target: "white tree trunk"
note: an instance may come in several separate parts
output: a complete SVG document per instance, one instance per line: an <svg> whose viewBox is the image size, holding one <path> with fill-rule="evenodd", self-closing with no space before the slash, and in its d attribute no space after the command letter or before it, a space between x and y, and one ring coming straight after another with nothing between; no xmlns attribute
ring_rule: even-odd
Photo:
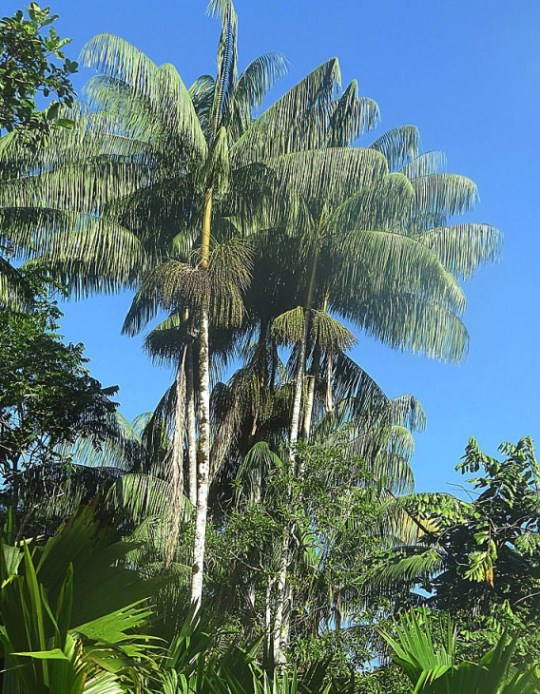
<svg viewBox="0 0 540 694"><path fill-rule="evenodd" d="M306 441L309 440L313 413L316 377L313 373L308 376L308 384L306 402L304 411L303 432L303 437Z"/></svg>
<svg viewBox="0 0 540 694"><path fill-rule="evenodd" d="M289 610L287 604L287 599L289 592L287 577L291 551L291 538L294 529L289 523L285 526L280 555L280 561L277 579L276 596L276 604L274 624L274 659L278 669L282 669L286 662L286 653L288 645L289 624ZM302 476L303 470L297 468L297 448L300 426L304 373L305 369L306 349L309 326L309 313L305 310L304 317L304 326L302 339L299 346L298 365L296 371L294 383L294 392L289 441L289 473L291 477L295 475Z"/></svg>
<svg viewBox="0 0 540 694"><path fill-rule="evenodd" d="M334 409L333 390L333 361L332 356L330 353L328 357L327 378L327 384L325 401L325 405L327 413L332 413Z"/></svg>
<svg viewBox="0 0 540 694"><path fill-rule="evenodd" d="M304 326L303 337L300 343L299 348L298 365L296 371L294 383L294 391L289 442L289 452L290 472L294 475L296 464L296 452L299 435L304 375L306 354L306 348L308 329L308 315L306 311L304 319Z"/></svg>
<svg viewBox="0 0 540 694"><path fill-rule="evenodd" d="M201 601L203 585L206 531L208 506L210 458L210 407L209 374L208 311L206 307L200 311L199 340L199 445L198 455L196 519L193 557L191 599L198 607Z"/></svg>
<svg viewBox="0 0 540 694"><path fill-rule="evenodd" d="M308 377L308 384L306 402L304 410L304 415L302 431L304 440L309 441L313 415L315 391L319 374L319 370L320 350L318 342L314 347L311 371Z"/></svg>
<svg viewBox="0 0 540 694"><path fill-rule="evenodd" d="M290 528L288 524L284 530L280 554L280 562L276 586L276 604L275 609L273 638L274 644L274 662L280 671L286 663L286 659L288 628L288 618L286 602L288 589L287 588L287 572L289 560L290 542Z"/></svg>
<svg viewBox="0 0 540 694"><path fill-rule="evenodd" d="M196 413L194 384L193 363L193 346L190 344L187 349L186 372L187 438L188 436L188 492L191 503L195 506L197 502L197 451L196 428Z"/></svg>
<svg viewBox="0 0 540 694"><path fill-rule="evenodd" d="M272 594L273 580L269 575L267 582L265 596L265 628L266 650L266 656L273 652L273 642L272 619L272 613L271 602Z"/></svg>
<svg viewBox="0 0 540 694"><path fill-rule="evenodd" d="M169 477L171 481L172 493L170 512L171 531L167 539L165 556L166 564L170 565L173 561L178 537L184 497L184 456L186 388L185 375L186 347L183 347L175 383L176 397L175 420L170 465L170 472Z"/></svg>

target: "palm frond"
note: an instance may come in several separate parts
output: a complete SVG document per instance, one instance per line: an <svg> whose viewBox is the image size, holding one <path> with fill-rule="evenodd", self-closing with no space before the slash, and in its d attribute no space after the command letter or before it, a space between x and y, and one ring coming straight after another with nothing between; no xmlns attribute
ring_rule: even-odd
<svg viewBox="0 0 540 694"><path fill-rule="evenodd" d="M489 262L495 262L500 258L503 240L502 233L497 229L487 224L468 223L445 227L433 228L415 235L418 240L429 248L438 256L445 267L455 274L466 278L471 276L479 266Z"/></svg>
<svg viewBox="0 0 540 694"><path fill-rule="evenodd" d="M411 183L415 192L416 208L430 213L450 215L461 214L471 209L478 199L478 194L476 185L472 180L460 175L443 173L422 176L412 179Z"/></svg>
<svg viewBox="0 0 540 694"><path fill-rule="evenodd" d="M387 159L390 171L399 171L413 159L418 156L419 152L420 140L418 131L416 127L411 125L396 128L386 132L374 142L372 143L371 147L382 153Z"/></svg>
<svg viewBox="0 0 540 694"><path fill-rule="evenodd" d="M380 118L380 111L376 102L369 98L358 95L358 84L354 79L344 91L342 95L334 103L334 109L330 119L330 129L328 143L330 147L348 146L364 133L376 127Z"/></svg>
<svg viewBox="0 0 540 694"><path fill-rule="evenodd" d="M0 190L0 207L11 208L47 208L61 210L74 210L80 213L99 214L108 201L131 193L149 183L149 171L146 166L124 160L105 159L101 157L89 158L82 162L68 162L59 169L37 172L18 178L13 178L4 182Z"/></svg>
<svg viewBox="0 0 540 694"><path fill-rule="evenodd" d="M340 81L340 71L337 59L333 58L320 66L302 80L253 122L231 149L231 153L237 165L258 161L263 162L269 158L296 151L319 148L324 144L328 136L329 122L335 90Z"/></svg>
<svg viewBox="0 0 540 694"><path fill-rule="evenodd" d="M194 107L202 127L204 131L208 131L209 125L209 120L213 101L215 86L215 79L210 75L202 75L194 81L194 82L189 88L189 92L193 102Z"/></svg>
<svg viewBox="0 0 540 694"><path fill-rule="evenodd" d="M258 57L250 63L240 76L234 90L234 98L231 107L231 115L234 132L233 140L236 140L249 126L252 118L253 110L261 105L265 96L275 82L286 74L288 70L288 62L281 54L272 52Z"/></svg>
<svg viewBox="0 0 540 694"><path fill-rule="evenodd" d="M367 457L369 470L378 484L382 484L385 489L391 490L394 494L409 493L414 489L414 476L409 462L414 452L414 439L411 433L406 427L398 426L383 426L377 428L368 438L375 438L375 449L371 455ZM374 444L370 443L367 448L372 448Z"/></svg>
<svg viewBox="0 0 540 694"><path fill-rule="evenodd" d="M411 214L414 206L414 190L409 180L401 174L388 174L381 179L370 184L354 193L334 210L324 222L324 227L328 232L340 235L351 229L380 229L397 231L402 227Z"/></svg>
<svg viewBox="0 0 540 694"><path fill-rule="evenodd" d="M339 296L345 296L345 291L351 291L360 302L364 299L369 302L369 294L382 296L386 290L394 291L400 288L407 292L416 293L446 306L457 313L463 312L465 305L465 297L462 289L456 279L440 262L436 255L415 239L399 234L383 231L358 230L343 235L335 244L335 274L331 281L332 299L337 309Z"/></svg>
<svg viewBox="0 0 540 694"><path fill-rule="evenodd" d="M158 296L152 287L144 283L135 295L130 306L122 327L122 333L133 336L139 333L149 321L151 321L157 314L160 308Z"/></svg>
<svg viewBox="0 0 540 694"><path fill-rule="evenodd" d="M357 340L355 336L343 325L337 320L326 312L322 311L312 311L312 315L309 338L315 344L326 354L335 354L339 352L345 352L356 344Z"/></svg>
<svg viewBox="0 0 540 694"><path fill-rule="evenodd" d="M191 144L198 156L202 159L206 156L207 144L189 93L174 67L167 65L160 68L143 53L120 37L109 34L97 34L82 49L80 59L85 66L93 68L108 76L116 78L126 83L138 94L144 97L153 107L160 108L163 113L165 102L169 107L168 123L170 128L181 133Z"/></svg>
<svg viewBox="0 0 540 694"><path fill-rule="evenodd" d="M446 157L444 153L439 151L431 151L422 154L416 157L400 170L405 175L410 179L426 176L439 173L446 167Z"/></svg>
<svg viewBox="0 0 540 694"><path fill-rule="evenodd" d="M236 480L237 484L236 491L237 495L243 494L252 500L256 500L262 489L264 481L268 479L274 471L283 469L284 465L279 455L272 451L267 442L262 441L255 444L244 457L238 469Z"/></svg>
<svg viewBox="0 0 540 694"><path fill-rule="evenodd" d="M252 256L250 246L244 239L234 237L230 240L214 245L212 250L209 270L203 270L186 263L170 260L155 268L147 275L133 303L124 325L126 331L136 330L149 315L159 306L168 312L197 311L203 306L210 305L210 312L215 325L220 326L240 325L244 315L244 308L242 294L247 287L251 277Z"/></svg>
<svg viewBox="0 0 540 694"><path fill-rule="evenodd" d="M173 313L164 320L146 335L144 342L143 348L150 357L154 363L161 365L164 364L177 364L179 360L181 352L185 344L187 339L193 339L193 336L188 336L185 323L178 314Z"/></svg>
<svg viewBox="0 0 540 694"><path fill-rule="evenodd" d="M15 268L5 259L0 256L0 306L13 310L20 310L31 305L33 297L30 288L21 273Z"/></svg>
<svg viewBox="0 0 540 694"><path fill-rule="evenodd" d="M74 267L79 263L84 263L87 268L93 267L92 274L98 275L102 273L108 276L116 276L119 282L126 281L134 270L143 268L143 249L137 237L130 231L113 220L102 217L46 207L16 207L0 209L0 219L9 231L10 240L15 244L18 257L44 256L51 262L61 261L66 273L70 273L70 266Z"/></svg>
<svg viewBox="0 0 540 694"><path fill-rule="evenodd" d="M349 304L348 308L340 308L339 313L352 320L360 327L390 346L396 348L425 354L430 357L449 362L460 362L467 353L469 338L467 330L460 319L444 305L428 301L416 295L403 292L385 292L381 295L366 296L361 305Z"/></svg>
<svg viewBox="0 0 540 694"><path fill-rule="evenodd" d="M425 411L420 402L414 396L408 395L393 398L389 401L390 415L390 423L406 427L412 431L424 431L427 423L427 419Z"/></svg>
<svg viewBox="0 0 540 694"><path fill-rule="evenodd" d="M293 345L302 339L304 332L304 309L299 306L276 317L273 322L271 328L271 334L278 344L287 345Z"/></svg>
<svg viewBox="0 0 540 694"><path fill-rule="evenodd" d="M277 184L285 190L292 187L307 200L324 200L331 208L361 189L373 185L387 173L387 164L383 156L374 150L358 148L336 147L293 153L269 159L265 165L272 170Z"/></svg>
<svg viewBox="0 0 540 694"><path fill-rule="evenodd" d="M217 54L217 70L210 121L213 138L224 124L224 120L229 112L231 102L234 97L234 90L237 79L237 62L238 58L237 49L237 15L232 0L211 0L209 8L212 13L219 11L222 21L222 25Z"/></svg>
<svg viewBox="0 0 540 694"><path fill-rule="evenodd" d="M337 404L338 416L342 414L344 423L353 420L366 422L369 426L371 422L379 419L381 411L386 407L388 399L378 384L371 376L346 354L341 352L331 356L332 371L331 375L333 395ZM328 373L328 355L325 355L321 362L321 369L322 373Z"/></svg>

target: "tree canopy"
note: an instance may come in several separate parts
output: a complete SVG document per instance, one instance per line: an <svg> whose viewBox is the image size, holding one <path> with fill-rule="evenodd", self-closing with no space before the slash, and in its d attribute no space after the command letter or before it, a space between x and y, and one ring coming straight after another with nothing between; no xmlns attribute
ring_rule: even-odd
<svg viewBox="0 0 540 694"><path fill-rule="evenodd" d="M469 497L414 492L414 434L427 426L426 412L413 394L390 397L351 352L365 333L389 346L459 363L468 351L464 280L499 257L503 235L493 226L461 219L479 200L474 181L447 170L442 152L422 152L418 130L410 124L372 135L380 120L379 105L359 92L356 80L343 87L337 57L324 61L273 103L266 95L288 67L284 56L267 52L240 68L237 15L232 0L211 0L209 10L221 22L214 75L201 75L188 87L173 64L159 65L118 35L99 34L84 46L80 61L95 72L79 102L69 80L78 65L65 57L52 12L35 4L0 22L0 169L0 518L0 690L7 693L306 694L466 691L475 694L531 694L539 688L537 640L540 585L540 471L530 438L502 446L503 461L487 456L472 439L458 470L473 476ZM134 293L122 330L132 336L149 327L143 346L152 361L172 367L172 381L155 408L127 422L113 400L117 387L104 387L89 373L83 345L63 342L59 299L121 290Z"/></svg>

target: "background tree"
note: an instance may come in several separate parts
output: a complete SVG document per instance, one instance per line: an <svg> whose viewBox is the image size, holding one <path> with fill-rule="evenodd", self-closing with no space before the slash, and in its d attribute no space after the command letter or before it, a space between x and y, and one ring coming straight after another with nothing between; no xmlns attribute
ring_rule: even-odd
<svg viewBox="0 0 540 694"><path fill-rule="evenodd" d="M2 353L0 368L0 462L4 484L4 502L17 509L19 505L21 486L26 472L33 468L45 468L51 464L63 461L57 450L59 446L73 441L80 436L85 436L97 446L108 436L117 405L109 399L117 392L117 387L105 388L88 373L82 345L64 344L58 332L58 320L61 314L56 304L49 296L49 286L39 273L24 271L23 276L34 292L33 309L22 313L4 308L0 312L0 346Z"/></svg>
<svg viewBox="0 0 540 694"><path fill-rule="evenodd" d="M52 15L49 8L42 8L33 1L27 8L27 18L22 10L17 11L13 17L3 17L0 21L0 132L5 129L9 132L17 128L37 142L40 133L46 133L52 125L68 125L69 121L59 117L61 105L71 106L75 95L70 76L77 71L77 63L65 57L63 47L70 43L70 39L61 39L53 26L59 15ZM49 104L43 111L40 100Z"/></svg>
<svg viewBox="0 0 540 694"><path fill-rule="evenodd" d="M405 584L413 591L412 602L422 601L434 608L451 614L460 628L462 636L471 642L471 648L488 643L505 627L524 637L518 642L516 653L525 662L534 662L538 657L538 616L540 609L540 471L531 439L525 437L515 445L502 444L499 449L506 457L500 461L483 453L474 439L470 441L462 461L456 468L463 473L482 474L471 479L472 488L470 501L443 494L417 494L402 498L401 504L418 524L419 536L416 546L396 546L393 557L374 569L379 581L399 594ZM415 591L419 586L424 590L419 596Z"/></svg>
<svg viewBox="0 0 540 694"><path fill-rule="evenodd" d="M44 143L44 138L53 126L71 126L71 120L60 117L60 105L71 106L75 93L69 77L77 70L77 64L65 57L62 49L70 40L60 38L52 25L57 20L57 15L51 15L49 8L42 9L37 3L32 2L27 10L28 17L20 10L11 17L3 17L0 21L0 136L17 130L17 137L23 140L31 152ZM0 303L16 306L26 304L31 296L31 292L16 269L9 262L14 250L11 243L0 237ZM7 147L13 140L13 135L0 139L0 151ZM38 101L49 104L43 111ZM43 32L49 26L48 33Z"/></svg>

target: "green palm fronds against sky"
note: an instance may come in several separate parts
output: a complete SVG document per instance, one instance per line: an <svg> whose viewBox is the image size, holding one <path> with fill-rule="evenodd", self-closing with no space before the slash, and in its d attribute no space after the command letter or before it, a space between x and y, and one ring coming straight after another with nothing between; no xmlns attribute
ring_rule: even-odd
<svg viewBox="0 0 540 694"><path fill-rule="evenodd" d="M525 430L534 433L534 394L533 339L510 338L524 357L516 362L495 331L502 319L506 325L526 325L533 294L534 252L523 253L523 240L529 237L533 217L530 165L524 148L515 146L515 137L501 137L494 148L494 133L509 132L508 110L505 106L512 85L512 118L518 120L532 149L538 139L532 86L535 49L532 32L538 8L530 2L508 10L501 2L494 7L487 24L481 8L467 4L468 22L464 25L450 8L427 8L414 5L406 12L399 6L391 9L373 3L352 9L341 4L332 16L322 15L322 8L311 8L307 24L301 7L276 6L255 9L241 0L236 4L240 20L240 73L256 55L278 52L289 60L289 76L282 79L272 91L277 96L331 55L339 55L345 89L352 78L358 78L360 93L375 97L381 109L383 129L390 132L402 123L417 123L425 150L442 148L448 154L449 170L470 175L480 185L481 204L463 223L485 224L488 220L506 232L505 263L478 273L473 282L467 285L468 311L464 319L472 338L467 360L458 370L413 357L390 353L364 338L354 354L389 392L415 391L430 413L430 429L418 442L417 465L420 483L435 484L435 474L446 480L470 433L475 412L483 411L481 430L475 430L484 444L495 446L504 427L508 438L518 438ZM73 7L60 1L58 8L64 33L74 37L74 50L83 46L90 36L106 31L123 36L146 53L157 63L175 63L188 87L202 74L214 73L209 46L216 46L220 22L210 22L203 16L203 5L191 8L169 7L166 23L136 4L127 12L122 4L100 8ZM76 339L84 339L102 380L117 380L109 355L104 355L102 331L115 335L130 299L97 299L88 304L86 324L77 332L69 305L65 330ZM158 376L148 368L136 342L130 344L124 339L116 350L132 357L142 378L140 388L121 376L122 399L129 416L152 407L169 380L168 372ZM418 225L413 235L423 233L424 242L445 260L456 274L469 276L474 267L474 253L493 258L498 254L479 226L470 240L469 257L453 261L448 260L456 238L462 241L459 227L436 235L426 231L425 221ZM399 171L418 142L412 128L392 169ZM427 464L441 441L447 441L443 471L438 473ZM415 172L421 178L443 163L435 155L416 165ZM458 66L451 53L441 52L440 46L459 39ZM503 411L497 405L501 390L513 400ZM422 36L422 41L402 45L402 33ZM373 119L378 113L371 102L366 102L364 118ZM101 253L101 264L95 268L104 278L107 254ZM119 231L110 231L111 244L123 243ZM432 219L427 229L454 226ZM358 26L373 27L358 42ZM476 37L481 29L487 39L481 50ZM507 54L497 50L504 41L513 48ZM452 430L442 412L451 407ZM187 28L179 42L173 27ZM525 391L518 396L514 388L516 377ZM374 141L383 132L381 128L368 141ZM116 143L127 151L131 142ZM106 281L111 288L118 285L113 278ZM94 280L102 290L106 280ZM6 13L17 6L8 1ZM124 269L123 281L129 276L129 268ZM204 97L204 84L200 85L201 99Z"/></svg>

